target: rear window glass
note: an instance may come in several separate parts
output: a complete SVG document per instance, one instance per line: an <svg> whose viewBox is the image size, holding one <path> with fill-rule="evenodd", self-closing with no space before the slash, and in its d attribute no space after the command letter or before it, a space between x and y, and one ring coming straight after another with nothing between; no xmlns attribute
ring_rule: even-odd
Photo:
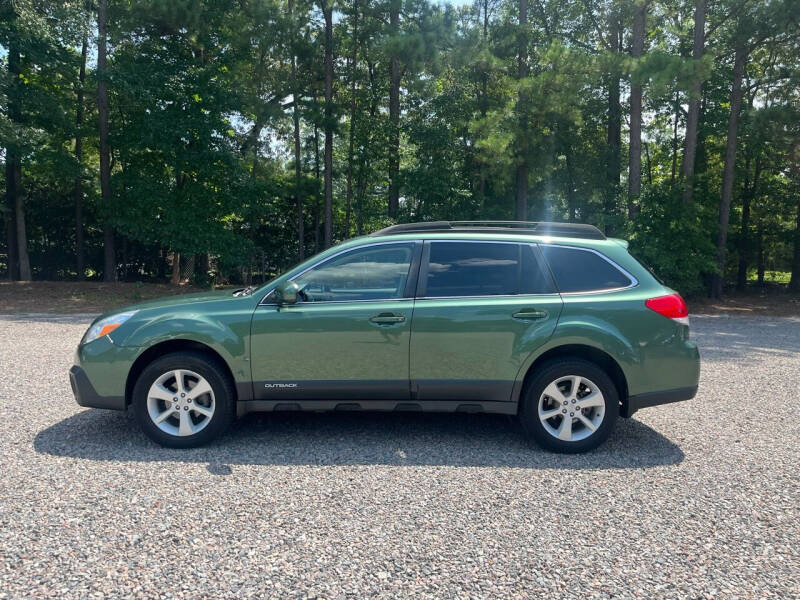
<svg viewBox="0 0 800 600"><path fill-rule="evenodd" d="M431 297L484 296L551 293L549 279L539 266L531 246L509 243L447 242L431 242L425 296Z"/></svg>
<svg viewBox="0 0 800 600"><path fill-rule="evenodd" d="M654 271L645 261L638 257L636 255L629 251L629 253L637 262L643 268L661 284L666 285L662 278L657 275Z"/></svg>
<svg viewBox="0 0 800 600"><path fill-rule="evenodd" d="M575 248L542 245L541 250L550 267L560 292L564 293L596 291L627 287L632 284L630 278L601 256L591 251Z"/></svg>

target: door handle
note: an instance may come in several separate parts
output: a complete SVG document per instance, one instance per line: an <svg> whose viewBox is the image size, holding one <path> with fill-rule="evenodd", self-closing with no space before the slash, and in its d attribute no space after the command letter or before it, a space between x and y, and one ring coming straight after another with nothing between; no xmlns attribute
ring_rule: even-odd
<svg viewBox="0 0 800 600"><path fill-rule="evenodd" d="M512 317L515 319L525 321L538 320L546 318L548 316L548 312L546 310L536 309L529 309L525 308L513 313Z"/></svg>
<svg viewBox="0 0 800 600"><path fill-rule="evenodd" d="M390 313L380 313L369 318L370 322L380 325L388 325L400 323L404 322L407 318L401 314Z"/></svg>

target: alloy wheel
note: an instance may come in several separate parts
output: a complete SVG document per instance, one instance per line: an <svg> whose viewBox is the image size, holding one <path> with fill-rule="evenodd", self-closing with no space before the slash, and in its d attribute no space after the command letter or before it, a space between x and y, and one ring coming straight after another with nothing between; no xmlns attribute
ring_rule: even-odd
<svg viewBox="0 0 800 600"><path fill-rule="evenodd" d="M154 381L147 394L147 410L151 420L158 428L169 435L183 437L193 435L204 429L212 420L215 409L215 396L212 388L206 379L194 371L183 369L174 369L163 374Z"/></svg>
<svg viewBox="0 0 800 600"><path fill-rule="evenodd" d="M538 401L538 416L545 430L553 437L563 441L571 442L583 440L591 436L602 424L605 414L605 400L599 387L589 379L578 375L566 375L558 378L545 387Z"/></svg>

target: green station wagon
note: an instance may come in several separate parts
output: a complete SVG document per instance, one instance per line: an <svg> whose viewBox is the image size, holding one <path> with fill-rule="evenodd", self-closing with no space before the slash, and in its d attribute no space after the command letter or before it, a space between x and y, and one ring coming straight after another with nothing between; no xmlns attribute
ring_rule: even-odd
<svg viewBox="0 0 800 600"><path fill-rule="evenodd" d="M133 411L146 434L161 445L184 448L203 444L220 435L236 416L253 411L309 410L322 411L350 410L480 412L518 415L525 432L545 448L560 452L582 452L596 447L609 436L618 416L629 417L642 408L695 397L699 375L699 352L689 337L688 309L679 295L664 286L627 251L627 242L605 237L596 227L578 224L515 222L429 222L394 226L331 248L260 287L174 298L141 304L102 316L93 322L80 343L70 375L73 391L80 406Z"/></svg>

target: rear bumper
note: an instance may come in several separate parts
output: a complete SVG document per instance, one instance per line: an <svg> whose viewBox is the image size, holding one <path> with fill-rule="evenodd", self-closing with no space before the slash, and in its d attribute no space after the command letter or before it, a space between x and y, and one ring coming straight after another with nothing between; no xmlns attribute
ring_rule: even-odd
<svg viewBox="0 0 800 600"><path fill-rule="evenodd" d="M81 406L85 407L118 410L126 410L125 396L100 396L91 383L85 371L79 365L73 365L69 372L71 387L77 403Z"/></svg>
<svg viewBox="0 0 800 600"><path fill-rule="evenodd" d="M628 397L627 401L623 405L621 411L621 416L626 417L630 417L639 409L691 399L696 395L698 387L692 386L641 394Z"/></svg>

